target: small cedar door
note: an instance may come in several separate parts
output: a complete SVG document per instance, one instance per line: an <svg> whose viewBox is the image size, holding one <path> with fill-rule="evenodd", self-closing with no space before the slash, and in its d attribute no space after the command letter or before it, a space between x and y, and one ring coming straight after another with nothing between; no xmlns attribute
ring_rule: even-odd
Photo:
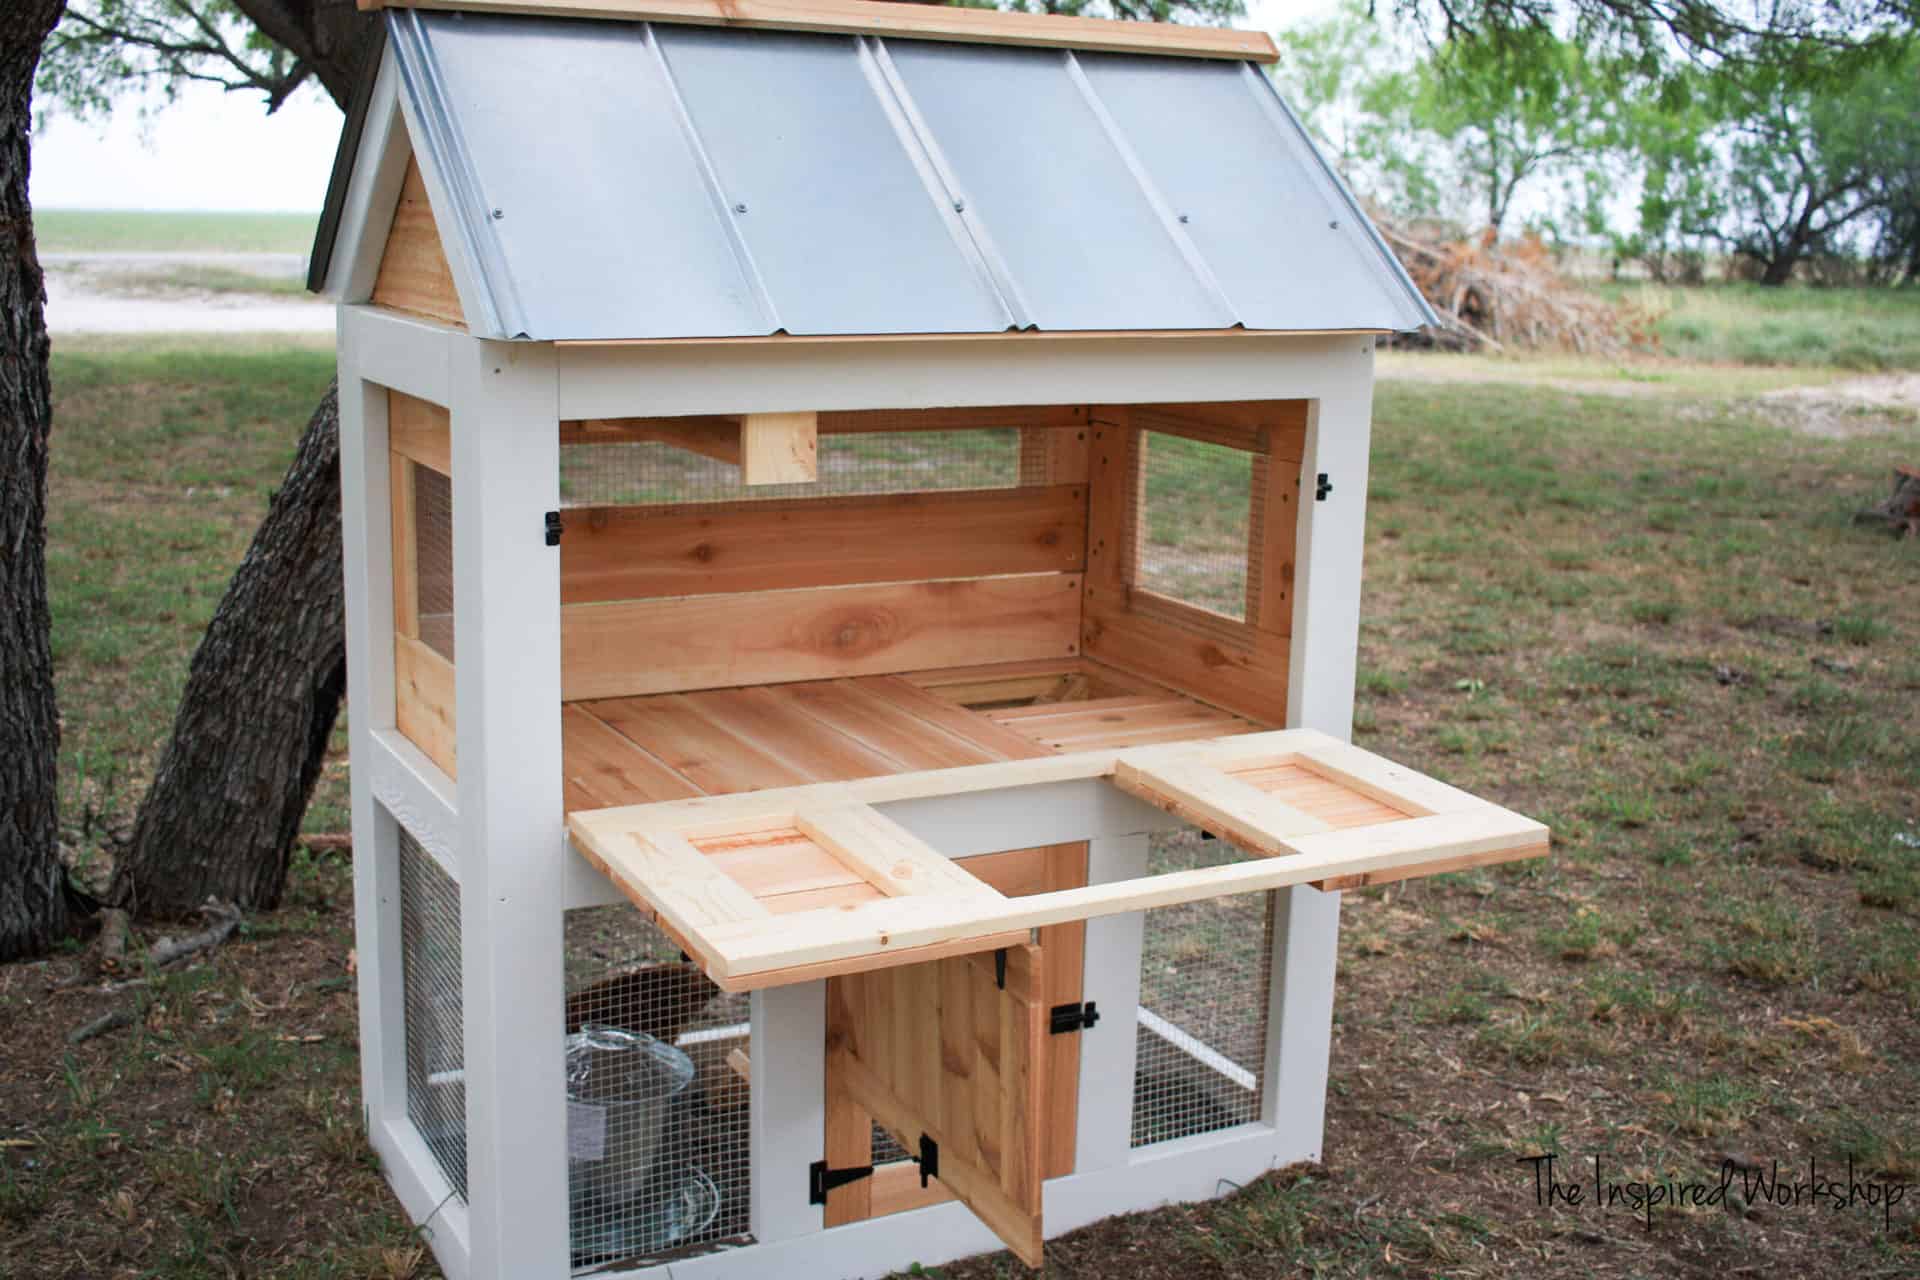
<svg viewBox="0 0 1920 1280"><path fill-rule="evenodd" d="M844 976L832 984L827 1068L830 1092L840 1092L912 1153L923 1151L923 1137L937 1147L937 1178L1031 1267L1041 1266L1047 1010L1041 948L1029 945L1005 948L1003 976L995 951Z"/></svg>

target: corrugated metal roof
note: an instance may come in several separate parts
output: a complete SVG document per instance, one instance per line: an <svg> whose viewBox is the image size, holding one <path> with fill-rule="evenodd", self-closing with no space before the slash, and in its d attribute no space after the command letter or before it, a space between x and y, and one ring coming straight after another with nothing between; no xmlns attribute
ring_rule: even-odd
<svg viewBox="0 0 1920 1280"><path fill-rule="evenodd" d="M448 249L468 265L468 323L478 334L546 340L740 336L1167 329L1410 329L1432 319L1423 301L1262 73L1249 63L842 36L407 10L386 15L417 151L456 208L436 210Z"/></svg>

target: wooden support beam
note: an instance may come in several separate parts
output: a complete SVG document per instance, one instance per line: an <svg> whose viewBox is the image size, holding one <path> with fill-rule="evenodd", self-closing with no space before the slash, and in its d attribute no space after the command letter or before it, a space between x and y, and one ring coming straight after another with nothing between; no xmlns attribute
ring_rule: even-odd
<svg viewBox="0 0 1920 1280"><path fill-rule="evenodd" d="M987 901L999 900L1002 895L868 805L852 804L800 811L795 817L795 828L890 897L912 894L938 894L953 898L977 898Z"/></svg>
<svg viewBox="0 0 1920 1280"><path fill-rule="evenodd" d="M607 443L662 443L740 467L747 485L809 483L817 479L818 415L811 412L746 414L742 416L710 415L680 417L570 420L560 423L561 445Z"/></svg>
<svg viewBox="0 0 1920 1280"><path fill-rule="evenodd" d="M743 478L747 485L810 483L817 479L817 414L810 412L747 414L741 420L739 443Z"/></svg>
<svg viewBox="0 0 1920 1280"><path fill-rule="evenodd" d="M1272 63L1279 57L1273 41L1265 33L1231 29L921 5L906 6L862 0L357 0L361 10L408 7L559 16L930 39L955 42L1096 50Z"/></svg>

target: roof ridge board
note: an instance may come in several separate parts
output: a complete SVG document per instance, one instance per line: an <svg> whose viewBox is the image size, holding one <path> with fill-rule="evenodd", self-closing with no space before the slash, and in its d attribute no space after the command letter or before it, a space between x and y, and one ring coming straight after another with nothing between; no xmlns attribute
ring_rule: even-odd
<svg viewBox="0 0 1920 1280"><path fill-rule="evenodd" d="M868 0L356 0L362 10L405 8L584 18L861 35L1271 63L1278 60L1277 48L1267 33L1226 28L1153 23Z"/></svg>

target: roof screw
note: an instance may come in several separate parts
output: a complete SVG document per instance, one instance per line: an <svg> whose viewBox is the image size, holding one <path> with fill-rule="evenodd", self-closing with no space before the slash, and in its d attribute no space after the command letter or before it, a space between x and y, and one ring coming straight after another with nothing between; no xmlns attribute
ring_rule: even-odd
<svg viewBox="0 0 1920 1280"><path fill-rule="evenodd" d="M1340 222L1336 219L1329 222L1329 229L1338 230L1340 226Z"/></svg>
<svg viewBox="0 0 1920 1280"><path fill-rule="evenodd" d="M491 210L491 215L494 220L500 220L504 218L504 210L500 208L495 208Z"/></svg>
<svg viewBox="0 0 1920 1280"><path fill-rule="evenodd" d="M953 207L956 212L964 212L966 206L963 198L956 198L953 202Z"/></svg>
<svg viewBox="0 0 1920 1280"><path fill-rule="evenodd" d="M1182 224L1188 224L1191 220L1190 215L1182 213L1178 215L1178 221Z"/></svg>
<svg viewBox="0 0 1920 1280"><path fill-rule="evenodd" d="M734 204L733 211L737 214L745 215L748 211L748 206L743 202Z"/></svg>

